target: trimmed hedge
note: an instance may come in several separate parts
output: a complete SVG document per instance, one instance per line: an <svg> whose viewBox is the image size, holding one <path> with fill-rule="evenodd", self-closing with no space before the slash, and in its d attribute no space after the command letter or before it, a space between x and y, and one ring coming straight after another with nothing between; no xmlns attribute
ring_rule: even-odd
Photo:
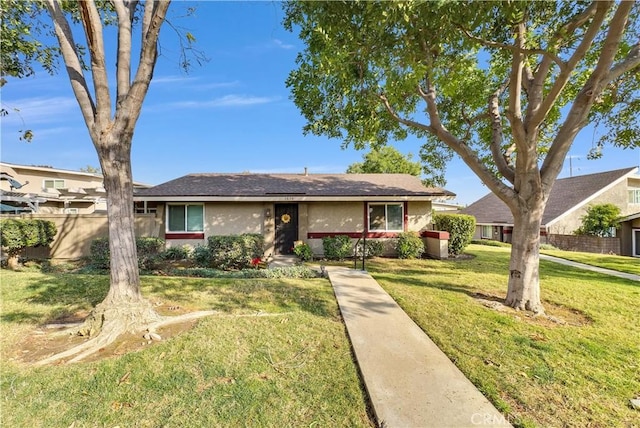
<svg viewBox="0 0 640 428"><path fill-rule="evenodd" d="M424 243L420 237L416 232L403 232L398 234L398 237L396 243L396 249L399 259L411 259L420 258L425 251Z"/></svg>
<svg viewBox="0 0 640 428"><path fill-rule="evenodd" d="M346 235L336 235L322 238L324 257L330 260L343 260L353 255L353 249L351 239Z"/></svg>
<svg viewBox="0 0 640 428"><path fill-rule="evenodd" d="M434 229L449 232L450 236L448 246L448 250L449 254L455 256L461 254L471 241L475 231L476 221L474 216L462 214L437 214L433 216Z"/></svg>
<svg viewBox="0 0 640 428"><path fill-rule="evenodd" d="M264 237L260 234L243 234L239 235L230 235L212 236L208 238L208 247L211 257L211 263L210 267L226 270L238 270L251 267L254 260L262 258L264 253Z"/></svg>
<svg viewBox="0 0 640 428"><path fill-rule="evenodd" d="M48 220L34 219L2 219L0 222L0 244L7 252L11 256L15 256L21 252L24 248L31 247L49 246L52 242L57 232L56 224Z"/></svg>

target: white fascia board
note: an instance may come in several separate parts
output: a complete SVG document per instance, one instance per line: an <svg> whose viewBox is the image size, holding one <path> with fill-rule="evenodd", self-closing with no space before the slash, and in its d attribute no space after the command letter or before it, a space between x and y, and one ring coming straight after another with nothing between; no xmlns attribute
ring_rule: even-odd
<svg viewBox="0 0 640 428"><path fill-rule="evenodd" d="M285 195L252 197L240 196L235 197L213 196L180 196L176 197L158 196L151 196L147 197L134 195L134 201L161 202L265 202L285 203L290 202L343 202L376 201L430 201L435 200L436 196L360 196L349 197L325 196L327 197L317 196Z"/></svg>
<svg viewBox="0 0 640 428"><path fill-rule="evenodd" d="M627 180L628 178L637 173L638 169L637 167L630 172L614 181L592 194L588 197L582 201L555 218L546 223L546 226L549 227L575 211L579 209L594 199L622 182Z"/></svg>

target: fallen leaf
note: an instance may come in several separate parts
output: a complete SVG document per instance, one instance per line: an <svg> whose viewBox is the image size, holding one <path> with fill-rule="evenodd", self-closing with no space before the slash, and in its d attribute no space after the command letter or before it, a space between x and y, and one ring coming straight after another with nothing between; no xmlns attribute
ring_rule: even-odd
<svg viewBox="0 0 640 428"><path fill-rule="evenodd" d="M120 385L125 382L127 381L131 374L131 372L128 372L120 378L118 382L118 385Z"/></svg>

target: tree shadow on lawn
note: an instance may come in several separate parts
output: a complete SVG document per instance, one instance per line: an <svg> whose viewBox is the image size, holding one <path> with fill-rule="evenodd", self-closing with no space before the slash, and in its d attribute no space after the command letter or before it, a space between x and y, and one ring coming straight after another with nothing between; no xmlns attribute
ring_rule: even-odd
<svg viewBox="0 0 640 428"><path fill-rule="evenodd" d="M304 311L323 317L336 317L337 307L329 281L325 279L210 279L171 277L141 276L141 287L143 296L153 303L161 315L176 315L197 310L212 309L227 313L275 312ZM35 279L26 289L33 294L25 300L29 303L64 308L43 323L59 322L70 317L72 322L78 322L76 313L88 311L104 299L109 289L109 276L76 274L46 275ZM21 310L2 313L2 319L9 322L39 322L43 317Z"/></svg>

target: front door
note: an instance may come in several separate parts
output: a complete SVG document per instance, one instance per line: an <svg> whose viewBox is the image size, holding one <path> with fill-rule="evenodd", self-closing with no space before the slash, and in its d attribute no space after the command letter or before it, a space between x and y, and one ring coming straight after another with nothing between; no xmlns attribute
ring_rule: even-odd
<svg viewBox="0 0 640 428"><path fill-rule="evenodd" d="M298 238L298 204L275 204L275 254L280 254L284 255L293 254L293 249L294 243Z"/></svg>

